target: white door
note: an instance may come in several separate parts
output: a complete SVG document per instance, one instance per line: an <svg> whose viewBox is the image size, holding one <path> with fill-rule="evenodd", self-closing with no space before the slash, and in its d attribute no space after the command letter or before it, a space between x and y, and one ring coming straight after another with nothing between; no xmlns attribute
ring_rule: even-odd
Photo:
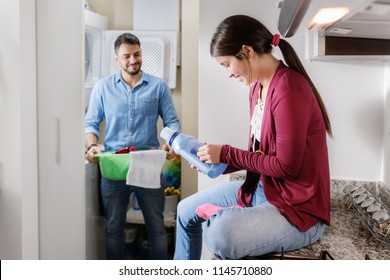
<svg viewBox="0 0 390 280"><path fill-rule="evenodd" d="M86 221L84 148L83 139L84 105L83 97L84 79L83 75L84 15L81 3L77 0L60 1L42 0L36 0L37 60L38 153L39 185L39 243L40 259L86 259Z"/></svg>

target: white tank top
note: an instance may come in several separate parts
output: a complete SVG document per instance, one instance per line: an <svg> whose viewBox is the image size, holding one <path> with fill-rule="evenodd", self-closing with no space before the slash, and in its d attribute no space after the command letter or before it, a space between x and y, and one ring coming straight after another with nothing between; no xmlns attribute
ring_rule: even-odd
<svg viewBox="0 0 390 280"><path fill-rule="evenodd" d="M255 150L255 140L260 141L261 132L261 128L263 117L265 102L262 102L260 98L260 94L259 93L259 98L257 103L255 106L253 114L251 120L250 124L251 126L251 133L250 135L253 140L252 149L254 152Z"/></svg>

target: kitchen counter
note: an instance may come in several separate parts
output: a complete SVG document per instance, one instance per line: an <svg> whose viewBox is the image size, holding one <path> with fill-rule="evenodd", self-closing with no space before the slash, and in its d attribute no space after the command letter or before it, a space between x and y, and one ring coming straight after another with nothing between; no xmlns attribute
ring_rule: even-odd
<svg viewBox="0 0 390 280"><path fill-rule="evenodd" d="M390 189L380 183L350 181L332 180L331 204L332 208L331 213L331 223L330 227L326 227L324 234L318 241L311 245L301 249L286 253L289 254L318 257L322 250L326 250L335 260L363 260L367 258L373 260L390 260L390 245L382 243L374 237L368 229L364 226L359 218L355 213L354 210L349 208L351 200L349 194L349 190L357 185L362 185L372 193L381 199L384 204L389 207Z"/></svg>
<svg viewBox="0 0 390 280"><path fill-rule="evenodd" d="M245 259L316 259L353 260L390 260L390 236L387 237L388 242L384 243L374 237L362 222L353 209L349 207L351 203L351 198L349 192L357 187L363 187L381 200L388 209L390 205L390 188L386 187L383 183L339 180L331 180L331 225L325 228L323 236L317 241L311 245L294 251L266 255L254 257L246 257L242 259Z"/></svg>
<svg viewBox="0 0 390 280"><path fill-rule="evenodd" d="M322 250L326 250L335 260L363 260L367 257L372 260L390 260L390 246L383 244L374 237L362 224L352 210L348 209L333 209L331 215L332 223L330 227L327 227L321 239L310 246L287 253L309 256L319 256Z"/></svg>

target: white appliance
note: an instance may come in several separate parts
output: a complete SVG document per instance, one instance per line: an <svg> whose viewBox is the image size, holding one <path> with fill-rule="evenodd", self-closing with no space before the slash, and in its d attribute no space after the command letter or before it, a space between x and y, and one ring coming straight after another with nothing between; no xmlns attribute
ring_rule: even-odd
<svg viewBox="0 0 390 280"><path fill-rule="evenodd" d="M90 95L93 87L97 80L102 77L101 72L102 49L103 33L108 27L108 19L103 16L85 9L84 20L85 18L85 107L87 108L89 103Z"/></svg>
<svg viewBox="0 0 390 280"><path fill-rule="evenodd" d="M98 79L112 74L118 71L119 67L115 61L114 56L114 40L121 34L125 32L130 32L137 36L140 40L143 53L143 62L142 69L147 73L164 79L168 85L172 89L176 87L177 47L177 31L163 31L159 30L153 31L107 30L108 21L106 17L85 9L85 107L87 109L92 88Z"/></svg>

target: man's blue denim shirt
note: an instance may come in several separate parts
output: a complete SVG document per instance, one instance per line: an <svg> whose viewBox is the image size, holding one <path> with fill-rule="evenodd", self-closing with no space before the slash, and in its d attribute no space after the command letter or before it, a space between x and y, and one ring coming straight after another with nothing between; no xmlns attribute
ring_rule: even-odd
<svg viewBox="0 0 390 280"><path fill-rule="evenodd" d="M100 134L99 125L105 118L105 136L104 145L105 151L114 151L121 148L133 146L138 150L154 148L158 148L159 144L157 136L157 122L160 115L163 122L163 127L167 126L175 130L180 130L180 123L173 102L170 89L164 80L143 72L141 78L134 88L132 89L122 80L120 72L108 77L100 79L95 85L92 91L88 109L85 119L85 134L92 133L96 135L99 140Z"/></svg>

